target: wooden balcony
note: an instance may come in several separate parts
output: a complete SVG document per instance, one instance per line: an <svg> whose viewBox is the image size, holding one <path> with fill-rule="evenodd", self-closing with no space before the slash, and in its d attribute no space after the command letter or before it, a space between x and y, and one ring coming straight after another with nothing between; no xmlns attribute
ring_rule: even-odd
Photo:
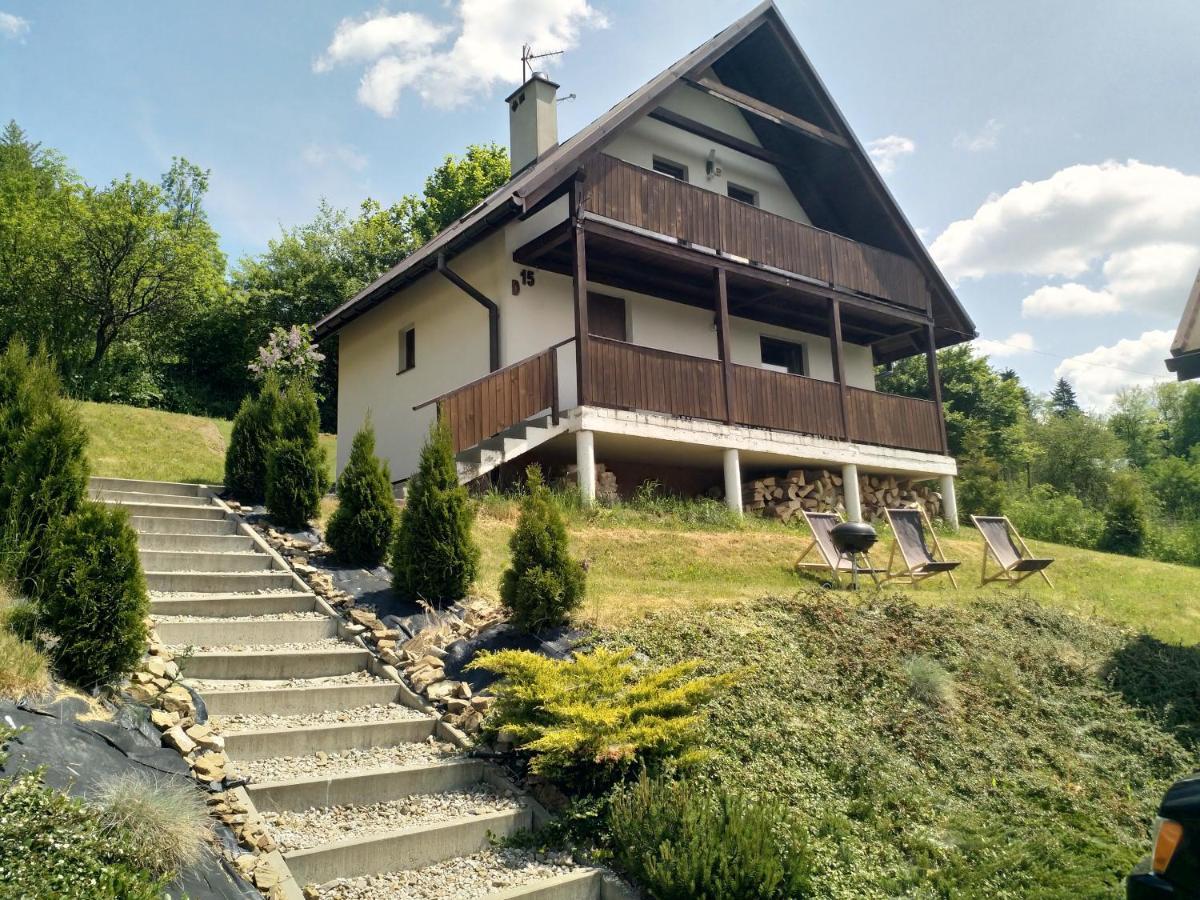
<svg viewBox="0 0 1200 900"><path fill-rule="evenodd" d="M928 314L931 296L924 275L911 259L758 209L697 186L683 182L600 153L588 164L580 202L585 212L828 285L836 288Z"/></svg>

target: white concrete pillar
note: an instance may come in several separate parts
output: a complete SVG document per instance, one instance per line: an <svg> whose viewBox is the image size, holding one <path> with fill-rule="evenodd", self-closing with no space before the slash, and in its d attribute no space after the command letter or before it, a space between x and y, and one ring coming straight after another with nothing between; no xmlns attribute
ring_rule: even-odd
<svg viewBox="0 0 1200 900"><path fill-rule="evenodd" d="M941 480L942 506L943 519L951 529L957 531L959 527L959 519L955 488L955 477L951 475L942 475Z"/></svg>
<svg viewBox="0 0 1200 900"><path fill-rule="evenodd" d="M590 506L595 503L596 493L596 481L594 443L594 433L586 430L579 430L576 434L576 448L578 481L582 499L585 506Z"/></svg>
<svg viewBox="0 0 1200 900"><path fill-rule="evenodd" d="M723 454L723 462L726 504L740 516L743 510L742 503L742 481L740 471L740 461L738 449L724 449Z"/></svg>
<svg viewBox="0 0 1200 900"><path fill-rule="evenodd" d="M844 464L842 468L844 503L845 503L847 520L851 522L862 522L862 513L857 466L853 464Z"/></svg>

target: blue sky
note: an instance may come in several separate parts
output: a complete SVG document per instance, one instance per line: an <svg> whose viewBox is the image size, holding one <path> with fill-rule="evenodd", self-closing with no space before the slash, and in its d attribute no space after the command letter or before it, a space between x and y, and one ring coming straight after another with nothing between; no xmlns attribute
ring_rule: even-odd
<svg viewBox="0 0 1200 900"><path fill-rule="evenodd" d="M984 2L780 2L780 8L861 140L874 148L888 184L958 289L996 362L1016 369L1036 390L1047 390L1058 372L1075 381L1087 403L1102 408L1120 386L1156 377L1200 258L1200 59L1200 4L1187 0L1079 0ZM519 44L568 48L549 68L575 100L560 105L560 132L567 136L746 10L751 3L603 0L389 0L376 4L271 0L166 4L0 0L0 118L15 118L34 138L62 150L85 178L98 184L128 172L154 179L180 154L213 171L209 211L231 258L260 251L279 229L309 219L321 197L347 208L369 195L386 203L416 189L440 158L473 142L508 141L504 97L520 78Z"/></svg>

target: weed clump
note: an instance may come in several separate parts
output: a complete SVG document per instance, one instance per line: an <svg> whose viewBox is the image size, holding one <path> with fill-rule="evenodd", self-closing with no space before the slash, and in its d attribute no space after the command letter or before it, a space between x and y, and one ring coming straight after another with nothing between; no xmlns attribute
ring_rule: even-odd
<svg viewBox="0 0 1200 900"><path fill-rule="evenodd" d="M203 797L191 782L179 778L159 777L144 771L131 771L109 778L100 785L96 802L103 829L114 843L126 843L138 847L146 865L161 874L172 874L199 861L209 829L207 808Z"/></svg>

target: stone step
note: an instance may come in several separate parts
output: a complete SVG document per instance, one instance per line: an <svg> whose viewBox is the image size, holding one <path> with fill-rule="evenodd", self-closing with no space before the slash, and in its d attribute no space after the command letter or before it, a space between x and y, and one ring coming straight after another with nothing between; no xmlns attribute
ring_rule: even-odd
<svg viewBox="0 0 1200 900"><path fill-rule="evenodd" d="M182 594L178 596L162 595L152 598L150 604L151 615L172 615L205 616L220 618L250 617L291 612L313 612L316 608L316 596L308 593L279 591L264 594L248 593L217 593L204 595Z"/></svg>
<svg viewBox="0 0 1200 900"><path fill-rule="evenodd" d="M324 686L269 687L259 689L203 689L199 691L205 701L209 715L220 716L271 713L282 715L296 715L395 702L398 698L398 685L381 681L377 683L339 684Z"/></svg>
<svg viewBox="0 0 1200 900"><path fill-rule="evenodd" d="M483 775L483 762L473 759L454 759L403 766L393 766L326 777L299 778L273 782L253 782L246 788L257 810L298 811L327 806L353 806L382 802L419 794L431 794L464 789L481 782Z"/></svg>
<svg viewBox="0 0 1200 900"><path fill-rule="evenodd" d="M141 534L204 535L235 535L238 531L238 522L233 518L208 519L198 518L183 518L157 514L139 515L131 514L131 526Z"/></svg>
<svg viewBox="0 0 1200 900"><path fill-rule="evenodd" d="M122 507L126 509L131 517L181 518L218 520L225 519L227 515L225 511L214 505L205 505L201 506L176 503L120 503Z"/></svg>
<svg viewBox="0 0 1200 900"><path fill-rule="evenodd" d="M144 551L158 551L215 552L219 553L236 552L250 552L255 546L253 539L246 534L216 534L162 533L145 532L139 534L139 548Z"/></svg>
<svg viewBox="0 0 1200 900"><path fill-rule="evenodd" d="M295 590L296 584L290 572L280 570L256 572L192 572L147 570L145 574L148 587L151 591L224 594L229 593L241 593L265 590Z"/></svg>
<svg viewBox="0 0 1200 900"><path fill-rule="evenodd" d="M248 572L273 571L274 561L269 555L259 552L219 552L199 550L158 550L144 549L139 552L144 570L158 572Z"/></svg>
<svg viewBox="0 0 1200 900"><path fill-rule="evenodd" d="M261 728L233 731L222 729L227 753L232 760L254 760L285 756L309 755L318 752L335 753L350 750L392 746L401 743L423 741L434 733L435 720L430 717L407 717L394 720Z"/></svg>
<svg viewBox="0 0 1200 900"><path fill-rule="evenodd" d="M341 675L365 669L373 656L370 652L347 643L343 645L343 649L267 651L198 651L180 662L185 677L215 679L254 679L313 678Z"/></svg>
<svg viewBox="0 0 1200 900"><path fill-rule="evenodd" d="M552 877L540 879L485 895L482 900L602 900L604 885L603 876L599 870L591 869L582 869L578 871Z"/></svg>
<svg viewBox="0 0 1200 900"><path fill-rule="evenodd" d="M186 647L257 645L269 645L307 643L337 636L337 620L326 616L303 618L257 618L247 616L221 619L215 618L196 621L156 621L155 628L162 643L173 646Z"/></svg>
<svg viewBox="0 0 1200 900"><path fill-rule="evenodd" d="M392 832L360 838L353 838L283 854L297 884L322 883L340 877L354 877L404 869L416 869L453 857L471 855L489 845L491 836L504 837L532 827L531 812L528 808L510 810L428 824L419 824Z"/></svg>
<svg viewBox="0 0 1200 900"><path fill-rule="evenodd" d="M164 482L108 477L91 477L89 481L89 489L93 491L112 491L128 493L149 493L187 497L197 497L205 495L204 487L198 484L186 483ZM207 486L214 493L218 493L224 489L220 486Z"/></svg>
<svg viewBox="0 0 1200 900"><path fill-rule="evenodd" d="M213 505L209 497L185 496L173 494L163 494L143 492L128 492L90 489L89 494L92 499L111 504L127 505L161 504L194 507L205 507Z"/></svg>

